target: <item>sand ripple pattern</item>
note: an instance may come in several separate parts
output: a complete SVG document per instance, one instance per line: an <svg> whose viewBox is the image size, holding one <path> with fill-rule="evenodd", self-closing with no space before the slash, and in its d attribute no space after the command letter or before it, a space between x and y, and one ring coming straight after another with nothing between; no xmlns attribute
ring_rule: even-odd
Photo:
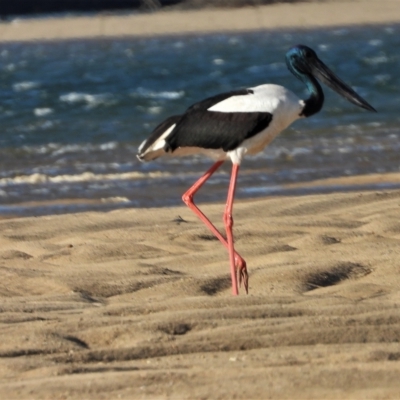
<svg viewBox="0 0 400 400"><path fill-rule="evenodd" d="M236 247L248 261L250 276L250 295L233 298L230 294L228 258L225 250L186 208L120 210L109 212L4 220L0 222L0 294L1 298L0 391L1 398L62 398L108 399L113 398L272 398L281 399L304 398L398 398L400 365L399 261L400 245L400 191L390 191L279 198L237 203L235 212ZM221 219L223 204L205 206L205 211L218 224Z"/></svg>

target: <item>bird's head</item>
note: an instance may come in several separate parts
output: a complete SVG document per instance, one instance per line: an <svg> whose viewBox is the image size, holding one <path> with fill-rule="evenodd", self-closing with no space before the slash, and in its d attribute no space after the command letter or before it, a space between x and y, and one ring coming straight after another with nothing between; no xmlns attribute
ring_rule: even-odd
<svg viewBox="0 0 400 400"><path fill-rule="evenodd" d="M289 70L299 79L307 84L314 78L325 84L340 95L352 103L367 110L376 112L376 110L367 102L345 83L330 70L318 57L315 51L304 45L297 45L289 50L286 54L286 62Z"/></svg>
<svg viewBox="0 0 400 400"><path fill-rule="evenodd" d="M316 64L319 60L315 51L308 47L303 45L297 45L289 50L286 54L286 62L289 69L296 75L299 73L302 74L312 74L312 66Z"/></svg>

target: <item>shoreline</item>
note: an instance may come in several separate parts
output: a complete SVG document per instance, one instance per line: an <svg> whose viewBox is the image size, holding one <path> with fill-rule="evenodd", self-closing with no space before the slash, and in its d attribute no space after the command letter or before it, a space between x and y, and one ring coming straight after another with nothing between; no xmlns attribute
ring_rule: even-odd
<svg viewBox="0 0 400 400"><path fill-rule="evenodd" d="M388 172L386 173L375 173L351 176L333 177L311 181L283 184L274 192L267 194L239 197L235 199L235 204L258 202L281 198L288 198L293 197L298 198L310 196L328 196L334 194L348 194L374 192L391 192L400 190L400 172ZM0 220L22 218L70 215L94 212L107 213L119 210L145 210L150 209L158 212L172 207L174 208L185 207L179 200L179 194L177 194L177 204L173 205L143 207L131 205L134 201L126 198L93 199L79 198L64 198L41 201L25 201L20 203L0 204ZM200 202L201 207L206 206L217 206L222 204L225 200Z"/></svg>
<svg viewBox="0 0 400 400"><path fill-rule="evenodd" d="M92 16L54 17L47 18L15 19L10 22L0 22L0 42L14 42L101 38L128 37L150 37L164 35L175 35L202 34L224 32L246 32L276 29L312 29L326 27L358 25L370 25L400 23L400 11L399 2L395 0L383 0L378 2L374 0L342 1L329 0L324 2L288 3L273 4L268 6L250 7L235 9L209 8L201 10L179 10L161 11L149 14L138 14L118 15L96 14Z"/></svg>

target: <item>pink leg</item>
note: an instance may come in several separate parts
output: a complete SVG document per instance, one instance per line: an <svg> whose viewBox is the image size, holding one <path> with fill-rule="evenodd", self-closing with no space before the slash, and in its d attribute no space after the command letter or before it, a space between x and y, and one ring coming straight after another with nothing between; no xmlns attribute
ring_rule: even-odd
<svg viewBox="0 0 400 400"><path fill-rule="evenodd" d="M227 241L230 261L231 273L233 295L237 295L238 293L237 281L241 282L242 278L247 292L248 280L247 271L237 270L235 264L235 255L233 235L232 231L233 225L233 218L232 216L233 204L235 193L237 177L239 169L239 164L233 164L232 169L231 179L229 188L224 216L224 220L226 229Z"/></svg>
<svg viewBox="0 0 400 400"><path fill-rule="evenodd" d="M219 231L194 203L193 198L196 193L212 175L223 163L225 161L218 161L182 196L183 201L206 225L225 247L229 249L229 245L228 243ZM248 291L248 275L245 260L237 253L233 249L234 264L234 268L236 268L239 284L243 283L247 294ZM236 273L235 276L235 283L232 283L233 285L234 294L237 294L237 286Z"/></svg>

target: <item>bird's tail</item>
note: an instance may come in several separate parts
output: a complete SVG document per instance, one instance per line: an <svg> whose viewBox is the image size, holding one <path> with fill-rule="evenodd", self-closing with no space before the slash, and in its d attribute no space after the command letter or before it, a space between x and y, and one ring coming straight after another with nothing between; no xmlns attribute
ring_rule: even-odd
<svg viewBox="0 0 400 400"><path fill-rule="evenodd" d="M164 149L166 143L165 140L171 133L174 129L181 116L177 115L170 117L157 126L151 134L139 147L137 156L140 161L150 161L155 159L165 154L166 153Z"/></svg>
<svg viewBox="0 0 400 400"><path fill-rule="evenodd" d="M145 146L147 141L146 139L139 147L137 155L137 157L140 161L144 162L151 161L165 154L165 152L163 148L154 149L151 145L151 147L144 151L140 151L141 147Z"/></svg>

